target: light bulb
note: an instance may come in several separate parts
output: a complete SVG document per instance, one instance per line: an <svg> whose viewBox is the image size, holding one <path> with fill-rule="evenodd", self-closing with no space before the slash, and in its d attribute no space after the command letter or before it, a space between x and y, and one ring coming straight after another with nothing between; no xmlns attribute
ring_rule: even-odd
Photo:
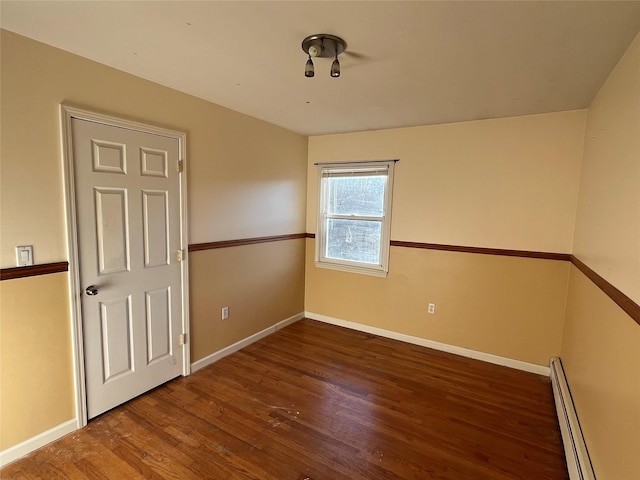
<svg viewBox="0 0 640 480"><path fill-rule="evenodd" d="M322 51L322 47L318 45L311 45L308 50L309 56L314 57L319 57Z"/></svg>

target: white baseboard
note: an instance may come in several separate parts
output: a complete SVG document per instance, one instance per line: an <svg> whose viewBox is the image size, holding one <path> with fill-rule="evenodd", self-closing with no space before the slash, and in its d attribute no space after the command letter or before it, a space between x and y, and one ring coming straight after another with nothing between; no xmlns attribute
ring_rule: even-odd
<svg viewBox="0 0 640 480"><path fill-rule="evenodd" d="M251 344L283 328L304 318L304 314L302 312L279 322L274 325L252 335L246 338L196 361L191 364L191 373L193 373Z"/></svg>
<svg viewBox="0 0 640 480"><path fill-rule="evenodd" d="M37 435L21 443L0 452L0 468L52 442L57 440L66 435L78 429L77 423L76 419L72 419Z"/></svg>
<svg viewBox="0 0 640 480"><path fill-rule="evenodd" d="M517 360L478 351L434 341L379 328L357 323L310 312L305 312L305 317L311 319L368 333L409 343L422 346L479 360L516 369L546 376L550 376L550 368Z"/></svg>

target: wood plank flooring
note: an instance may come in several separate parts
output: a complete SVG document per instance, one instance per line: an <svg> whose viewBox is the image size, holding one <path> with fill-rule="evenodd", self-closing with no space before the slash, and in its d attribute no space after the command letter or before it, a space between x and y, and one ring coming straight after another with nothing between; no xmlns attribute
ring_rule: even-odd
<svg viewBox="0 0 640 480"><path fill-rule="evenodd" d="M512 479L567 479L563 450L548 378L304 319L190 376L173 381L99 417L84 428L0 470L1 479L217 479L301 480Z"/></svg>

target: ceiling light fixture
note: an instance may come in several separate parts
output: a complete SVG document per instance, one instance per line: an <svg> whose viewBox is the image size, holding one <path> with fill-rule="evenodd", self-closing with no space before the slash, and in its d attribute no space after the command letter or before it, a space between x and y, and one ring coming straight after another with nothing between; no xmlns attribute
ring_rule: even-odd
<svg viewBox="0 0 640 480"><path fill-rule="evenodd" d="M304 52L308 54L308 58L305 68L305 77L313 77L315 74L312 58L334 58L330 73L331 77L336 78L340 76L340 64L337 56L346 50L346 43L342 38L328 34L315 34L307 37L302 41L302 48Z"/></svg>

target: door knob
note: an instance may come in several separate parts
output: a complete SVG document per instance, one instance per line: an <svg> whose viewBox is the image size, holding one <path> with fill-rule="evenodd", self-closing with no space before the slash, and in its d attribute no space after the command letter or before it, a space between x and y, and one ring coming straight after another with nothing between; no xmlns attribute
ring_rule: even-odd
<svg viewBox="0 0 640 480"><path fill-rule="evenodd" d="M99 292L98 287L94 285L90 285L92 286L88 286L85 290L85 293L89 296L94 296L98 294Z"/></svg>

